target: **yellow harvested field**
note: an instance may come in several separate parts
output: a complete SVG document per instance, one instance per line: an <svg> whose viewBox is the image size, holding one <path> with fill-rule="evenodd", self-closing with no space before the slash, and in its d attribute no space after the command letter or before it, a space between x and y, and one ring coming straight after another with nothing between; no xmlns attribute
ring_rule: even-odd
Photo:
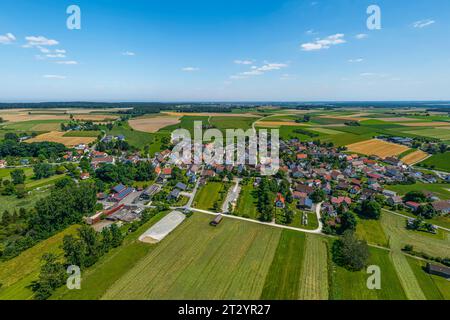
<svg viewBox="0 0 450 320"><path fill-rule="evenodd" d="M420 150L418 150L416 151L411 153L402 158L401 157L401 161L409 165L415 164L425 159L430 155L425 152Z"/></svg>
<svg viewBox="0 0 450 320"><path fill-rule="evenodd" d="M402 123L403 126L418 127L435 127L439 126L440 127L445 126L449 126L450 124L450 122L417 122L415 123Z"/></svg>
<svg viewBox="0 0 450 320"><path fill-rule="evenodd" d="M77 145L80 144L88 144L96 140L96 138L94 137L68 137L62 136L66 133L65 132L61 132L54 131L39 135L34 138L25 141L28 143L39 142L49 141L47 142L54 142L63 144L68 147L72 147Z"/></svg>
<svg viewBox="0 0 450 320"><path fill-rule="evenodd" d="M248 113L209 113L208 112L202 113L197 113L177 112L161 112L164 114L172 116L179 116L177 117L186 116L200 116L221 117L261 117L259 116L254 114Z"/></svg>
<svg viewBox="0 0 450 320"><path fill-rule="evenodd" d="M172 116L157 116L155 117L150 117L140 118L129 120L129 123L132 128L138 131L153 133L156 132L162 128L172 125L180 123L180 117Z"/></svg>
<svg viewBox="0 0 450 320"><path fill-rule="evenodd" d="M368 155L374 155L383 158L394 156L396 156L410 149L405 146L384 141L376 139L371 139L373 140L368 140L352 144L347 146L348 151Z"/></svg>
<svg viewBox="0 0 450 320"><path fill-rule="evenodd" d="M298 123L291 121L260 121L255 123L255 125L259 127L272 127L289 126L309 126L306 124L302 123Z"/></svg>

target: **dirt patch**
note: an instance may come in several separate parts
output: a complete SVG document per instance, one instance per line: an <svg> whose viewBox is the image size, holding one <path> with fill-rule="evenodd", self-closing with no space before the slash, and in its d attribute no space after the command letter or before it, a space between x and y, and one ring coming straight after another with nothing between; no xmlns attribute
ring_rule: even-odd
<svg viewBox="0 0 450 320"><path fill-rule="evenodd" d="M162 128L172 125L178 124L180 121L180 117L172 116L156 116L158 117L144 118L140 118L129 120L129 124L134 130L145 132L152 133L156 132Z"/></svg>
<svg viewBox="0 0 450 320"><path fill-rule="evenodd" d="M374 155L383 158L394 156L396 156L410 149L405 146L384 141L376 139L371 139L373 140L368 140L352 144L347 146L348 150L351 152L368 155Z"/></svg>
<svg viewBox="0 0 450 320"><path fill-rule="evenodd" d="M409 165L415 164L425 159L429 156L426 152L419 150L416 151L411 153L402 158L401 157L401 161Z"/></svg>
<svg viewBox="0 0 450 320"><path fill-rule="evenodd" d="M54 131L39 135L34 138L25 141L28 143L39 142L45 142L43 141L61 143L68 147L72 147L77 145L80 144L88 144L96 140L96 137L66 137L64 136L65 132L60 132Z"/></svg>

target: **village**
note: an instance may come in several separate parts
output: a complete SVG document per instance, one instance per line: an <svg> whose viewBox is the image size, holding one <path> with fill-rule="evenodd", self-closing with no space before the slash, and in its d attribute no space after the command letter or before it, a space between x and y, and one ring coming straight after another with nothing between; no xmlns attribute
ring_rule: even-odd
<svg viewBox="0 0 450 320"><path fill-rule="evenodd" d="M450 182L450 175L425 173L403 163L395 157L380 158L375 156L368 157L349 153L344 147L336 148L332 146L315 142L302 142L296 139L280 142L280 165L279 172L274 178L279 184L283 179L289 181L289 189L283 193L277 192L272 197L274 209L285 209L289 203L293 203L298 212L311 212L317 216L317 228L313 230L302 229L302 225L308 225L308 215L303 214L301 218L302 223L295 228L309 232L331 232L341 224L342 214L350 210L354 211L364 201L380 202L381 206L393 211L410 213L408 227L414 226L416 221L414 214L427 206L437 215L444 215L450 213L450 201L442 200L432 192L424 192L425 198L414 201L389 190L389 185L406 184L413 184L417 181L428 184L443 182ZM139 219L141 212L147 208L161 207L181 210L185 212L199 210L218 215L222 214L233 215L239 200L242 179L253 180L253 188L257 189L261 180L260 165L227 165L219 164L209 165L185 164L169 149L156 153L154 157L143 158L139 153L122 153L115 155L95 150L95 145L77 145L60 160L77 163L83 158L88 159L90 164L89 170L80 170L79 180L91 180L98 170L106 165L147 163L153 168L155 177L152 182L139 186L119 184L111 184L110 189L97 193L97 200L103 209L92 216L86 218L86 222L93 225L96 230L101 231L103 227L116 223L123 224ZM212 180L229 184L229 189L216 211L196 208L194 200L198 191ZM124 136L104 136L102 142L125 141ZM435 232L437 227L433 225L428 227L428 232ZM277 224L276 216L266 223ZM6 166L6 162L2 160L1 166ZM206 143L203 148L211 148ZM320 195L317 201L318 191Z"/></svg>

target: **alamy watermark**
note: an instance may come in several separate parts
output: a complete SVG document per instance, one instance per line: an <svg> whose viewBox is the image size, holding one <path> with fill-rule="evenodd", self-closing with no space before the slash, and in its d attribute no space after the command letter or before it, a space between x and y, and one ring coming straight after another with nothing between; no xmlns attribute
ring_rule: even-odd
<svg viewBox="0 0 450 320"><path fill-rule="evenodd" d="M189 130L183 129L178 129L172 132L172 141L176 144L172 151L174 157L173 161L187 165L192 164L198 164L217 165L221 164L238 166L241 165L248 165L259 166L262 175L273 175L277 173L279 169L279 129L271 129L269 133L267 129L256 130L252 128L245 131L242 129L227 129L225 138L221 130L215 129L208 129L203 132L203 125L201 121L194 121L194 135L193 139Z"/></svg>
<svg viewBox="0 0 450 320"><path fill-rule="evenodd" d="M79 6L75 5L69 5L71 6L67 7L66 12L69 16L66 21L66 25L69 30L80 30L81 28L81 10Z"/></svg>
<svg viewBox="0 0 450 320"><path fill-rule="evenodd" d="M375 265L371 265L367 267L367 274L371 275L367 278L366 285L369 290L380 290L381 288L381 270L379 266Z"/></svg>

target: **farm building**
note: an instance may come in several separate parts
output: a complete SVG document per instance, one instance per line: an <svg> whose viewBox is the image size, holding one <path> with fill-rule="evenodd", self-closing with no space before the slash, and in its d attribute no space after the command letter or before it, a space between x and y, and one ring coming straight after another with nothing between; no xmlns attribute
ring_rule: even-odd
<svg viewBox="0 0 450 320"><path fill-rule="evenodd" d="M447 279L450 279L450 269L449 267L433 265L429 263L428 263L426 267L426 271L430 274L439 276L443 277Z"/></svg>
<svg viewBox="0 0 450 320"><path fill-rule="evenodd" d="M123 200L126 197L133 192L133 188L129 187L125 187L125 186L121 184L116 186L111 190L113 191L113 195L111 196L111 200L114 201L119 202Z"/></svg>
<svg viewBox="0 0 450 320"><path fill-rule="evenodd" d="M210 223L210 225L215 227L216 226L220 224L223 219L223 216L221 215L217 215Z"/></svg>
<svg viewBox="0 0 450 320"><path fill-rule="evenodd" d="M163 218L144 233L139 237L139 241L147 243L152 243L152 244L160 242L162 240L179 225L183 222L186 217L184 214L178 211L173 211Z"/></svg>

